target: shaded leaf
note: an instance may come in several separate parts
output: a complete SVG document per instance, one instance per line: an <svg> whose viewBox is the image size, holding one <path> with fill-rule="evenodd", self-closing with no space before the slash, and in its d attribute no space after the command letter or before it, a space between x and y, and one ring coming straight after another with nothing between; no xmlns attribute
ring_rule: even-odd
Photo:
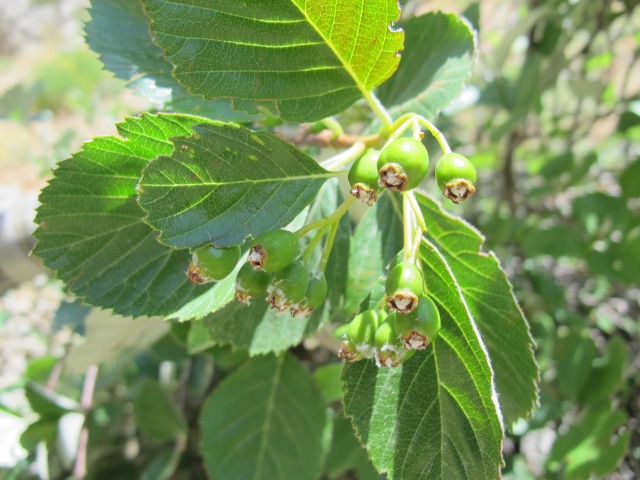
<svg viewBox="0 0 640 480"><path fill-rule="evenodd" d="M202 433L200 447L205 463L205 467L211 478L222 478L226 480L279 479L315 480L320 473L323 452L322 437L326 420L325 409L321 396L308 372L289 354L277 357L271 356L254 358L224 379L213 392L204 405L200 418Z"/></svg>
<svg viewBox="0 0 640 480"><path fill-rule="evenodd" d="M145 15L140 0L91 0L90 19L85 26L86 40L91 49L98 53L106 68L120 78L129 82L129 87L139 94L164 107L164 110L196 114L227 121L249 121L253 116L232 110L230 100L226 99L207 101L189 94L172 76L172 65L163 58L162 49L154 44L149 33L149 21Z"/></svg>
<svg viewBox="0 0 640 480"><path fill-rule="evenodd" d="M314 160L290 144L267 132L254 132L239 125L216 123L194 128L195 134L187 138L174 138L176 149L172 156L161 156L146 167L139 185L139 203L147 213L146 221L162 233L159 238L163 243L177 248L196 247L211 242L218 246L240 245L249 234L255 236L266 231L283 227L293 220L313 199L324 182L333 175L318 166Z"/></svg>
<svg viewBox="0 0 640 480"><path fill-rule="evenodd" d="M568 432L557 439L548 458L546 467L551 471L561 474L564 479L579 479L588 478L594 475L601 478L615 469L627 450L631 435L630 429L618 433L619 428L627 421L627 415L621 411L612 411L611 406L607 401L584 412L575 424L571 426Z"/></svg>
<svg viewBox="0 0 640 480"><path fill-rule="evenodd" d="M185 419L174 400L164 388L154 381L148 380L142 384L133 401L133 405L138 428L147 435L157 440L162 441L173 439L180 435L186 435L188 428Z"/></svg>
<svg viewBox="0 0 640 480"><path fill-rule="evenodd" d="M55 271L58 278L65 282L69 290L89 304L109 308L122 315L169 315L182 306L206 292L211 286L195 286L189 282L185 274L190 258L189 252L170 249L156 241L157 233L143 221L144 213L136 202L136 189L143 167L159 154L170 154L174 147L169 138L178 135L190 135L192 126L204 122L203 118L177 115L144 115L139 118L130 118L117 125L119 136L99 137L84 145L82 150L59 164L54 177L42 191L36 220L39 225L34 235L38 242L34 250L47 267Z"/></svg>
<svg viewBox="0 0 640 480"><path fill-rule="evenodd" d="M624 371L628 361L627 346L624 340L620 336L616 336L607 341L607 351L605 356L594 360L590 375L579 396L580 403L584 405L591 405L607 399L612 395L616 388L620 386L623 380Z"/></svg>
<svg viewBox="0 0 640 480"><path fill-rule="evenodd" d="M143 0L146 12L152 21L152 33L156 41L164 50L168 61L175 65L174 76L191 92L206 98L233 97L235 108L253 112L260 108L276 110L283 119L294 121L316 120L342 111L391 75L399 62L398 51L402 49L403 33L389 28L400 17L396 0L337 0L331 3L296 0L272 0L249 3L239 2L203 3L197 0L184 0L169 3L162 0Z"/></svg>
<svg viewBox="0 0 640 480"><path fill-rule="evenodd" d="M294 318L287 313L276 315L276 310L270 308L267 302L262 299L254 299L249 306L234 302L204 318L203 323L208 330L210 341L217 345L230 345L237 349L247 349L250 355L257 355L272 352L280 352L300 342L305 335L309 335L317 330L322 316L322 310L317 310L308 319Z"/></svg>
<svg viewBox="0 0 640 480"><path fill-rule="evenodd" d="M457 15L438 12L412 18L401 26L405 32L405 48L402 54L402 60L396 74L381 86L377 92L380 99L395 117L411 112L419 114L428 119L436 117L440 110L460 94L473 64L475 49L475 33L470 23Z"/></svg>

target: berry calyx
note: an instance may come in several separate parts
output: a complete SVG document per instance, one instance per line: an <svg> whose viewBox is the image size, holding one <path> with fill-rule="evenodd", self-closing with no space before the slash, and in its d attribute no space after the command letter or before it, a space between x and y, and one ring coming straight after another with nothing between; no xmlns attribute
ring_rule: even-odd
<svg viewBox="0 0 640 480"><path fill-rule="evenodd" d="M299 304L304 298L307 291L309 280L309 272L305 265L302 261L298 260L293 262L281 270L274 273L267 288L267 300L272 308L276 309L280 312L286 311L293 305Z"/></svg>
<svg viewBox="0 0 640 480"><path fill-rule="evenodd" d="M407 315L397 314L395 320L395 329L405 348L409 350L424 350L434 341L438 334L441 326L440 314L435 304L431 298L423 295L419 300L418 307L414 311Z"/></svg>
<svg viewBox="0 0 640 480"><path fill-rule="evenodd" d="M379 156L379 152L374 150L370 150L356 160L350 169L348 175L349 182L351 186L350 194L369 206L373 205L377 200L378 194L382 189L378 183L379 174L377 164Z"/></svg>
<svg viewBox="0 0 640 480"><path fill-rule="evenodd" d="M437 182L444 195L454 203L458 204L468 198L475 192L475 188L474 184L477 176L475 168L469 160L464 156L455 152L450 152L443 155L438 161L436 165L435 172Z"/></svg>
<svg viewBox="0 0 640 480"><path fill-rule="evenodd" d="M297 318L302 318L309 317L313 310L319 307L324 301L327 295L328 287L326 278L322 272L318 272L310 276L305 297L301 302L290 306L290 313Z"/></svg>
<svg viewBox="0 0 640 480"><path fill-rule="evenodd" d="M381 151L377 164L379 176L379 185L397 191L402 192L410 190L418 186L422 181L426 175L429 164L429 156L427 151L421 141L413 138L405 137L393 141Z"/></svg>
<svg viewBox="0 0 640 480"><path fill-rule="evenodd" d="M387 278L385 285L385 292L387 296L386 302L390 311L397 311L403 314L408 314L417 308L419 301L419 297L422 296L424 283L422 274L419 268L414 263L408 262L401 262L391 269Z"/></svg>
<svg viewBox="0 0 640 480"><path fill-rule="evenodd" d="M241 253L240 247L236 246L225 248L217 248L212 245L206 245L196 249L192 252L192 256L187 275L191 282L199 284L215 281L219 281L227 277L233 270L239 261Z"/></svg>
<svg viewBox="0 0 640 480"><path fill-rule="evenodd" d="M292 232L284 230L275 230L262 233L255 238L249 251L247 261L257 270L263 270L266 272L275 272L280 270L291 264L298 254L298 238L296 234Z"/></svg>
<svg viewBox="0 0 640 480"><path fill-rule="evenodd" d="M350 323L344 336L343 342L338 354L339 357L348 361L353 362L365 358L369 358L373 355L374 349L375 336L379 321L378 312L372 309L368 309L356 315Z"/></svg>
<svg viewBox="0 0 640 480"><path fill-rule="evenodd" d="M398 367L407 357L407 351L398 337L395 327L396 312L392 312L378 327L375 336L375 340L376 354L375 352L376 363L378 367Z"/></svg>
<svg viewBox="0 0 640 480"><path fill-rule="evenodd" d="M255 270L250 264L245 263L240 269L236 277L235 286L236 290L235 295L236 300L244 304L248 304L253 298L262 297L266 294L268 285L269 283L270 275L262 270Z"/></svg>

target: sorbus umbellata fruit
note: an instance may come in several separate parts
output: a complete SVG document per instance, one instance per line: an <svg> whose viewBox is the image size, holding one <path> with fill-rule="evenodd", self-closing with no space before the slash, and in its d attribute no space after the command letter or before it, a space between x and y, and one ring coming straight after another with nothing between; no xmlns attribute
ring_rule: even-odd
<svg viewBox="0 0 640 480"><path fill-rule="evenodd" d="M233 270L240 259L241 251L239 246L235 246L224 248L217 248L212 245L206 245L195 249L192 253L192 257L188 271L188 277L193 283L200 284L215 281L219 281L227 277Z"/></svg>
<svg viewBox="0 0 640 480"><path fill-rule="evenodd" d="M429 164L429 156L426 149L420 140L408 137L403 137L393 141L381 151L377 164L379 175L379 185L400 192L411 190L419 185L426 175Z"/></svg>
<svg viewBox="0 0 640 480"><path fill-rule="evenodd" d="M435 170L436 179L439 187L445 196L453 202L457 204L465 200L475 192L476 172L475 168L465 156L452 152L444 154L438 161Z"/></svg>
<svg viewBox="0 0 640 480"><path fill-rule="evenodd" d="M349 323L342 345L338 353L339 357L351 362L359 360L363 358L368 358L372 356L374 349L375 336L378 326L379 316L377 311L372 309L367 309L355 316L353 320Z"/></svg>
<svg viewBox="0 0 640 480"><path fill-rule="evenodd" d="M433 300L424 294L420 298L417 308L412 312L406 315L398 313L395 318L395 329L405 348L411 350L422 350L427 348L435 339L439 332L441 324L439 312Z"/></svg>
<svg viewBox="0 0 640 480"><path fill-rule="evenodd" d="M251 264L245 263L240 269L236 277L235 286L236 290L235 297L240 303L249 303L251 299L264 296L267 292L267 288L269 283L270 275L262 270L255 270Z"/></svg>
<svg viewBox="0 0 640 480"><path fill-rule="evenodd" d="M382 189L378 182L379 175L377 164L379 156L379 152L375 150L369 150L354 162L348 173L348 179L351 186L350 194L370 206L377 201L377 196Z"/></svg>
<svg viewBox="0 0 640 480"><path fill-rule="evenodd" d="M267 289L267 300L273 308L282 312L288 309L293 305L299 304L305 297L309 282L309 271L302 261L296 260L281 270L274 273Z"/></svg>
<svg viewBox="0 0 640 480"><path fill-rule="evenodd" d="M385 285L385 292L387 296L387 305L389 310L407 314L413 311L418 306L419 298L423 292L423 277L421 271L414 263L408 262L401 262L392 268L388 275Z"/></svg>
<svg viewBox="0 0 640 480"><path fill-rule="evenodd" d="M258 270L262 269L266 272L276 272L288 266L298 256L298 238L295 233L285 230L273 230L261 234L256 237L251 246L247 260L254 268Z"/></svg>

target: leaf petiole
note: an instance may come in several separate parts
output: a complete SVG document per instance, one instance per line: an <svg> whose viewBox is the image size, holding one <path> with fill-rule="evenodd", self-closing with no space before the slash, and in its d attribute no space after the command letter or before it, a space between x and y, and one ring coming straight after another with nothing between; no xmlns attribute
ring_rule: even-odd
<svg viewBox="0 0 640 480"><path fill-rule="evenodd" d="M354 196L349 195L335 211L330 215L302 227L294 233L300 238L301 238L312 230L338 222L343 215L356 200Z"/></svg>
<svg viewBox="0 0 640 480"><path fill-rule="evenodd" d="M452 152L448 144L444 136L441 131L430 122L420 115L416 115L417 121L426 128L434 137L438 142L444 154Z"/></svg>

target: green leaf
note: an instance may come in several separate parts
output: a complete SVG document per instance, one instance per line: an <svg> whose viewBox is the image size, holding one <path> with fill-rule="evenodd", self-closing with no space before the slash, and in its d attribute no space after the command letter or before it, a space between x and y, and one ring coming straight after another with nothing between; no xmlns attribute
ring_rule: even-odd
<svg viewBox="0 0 640 480"><path fill-rule="evenodd" d="M575 424L571 426L567 433L557 438L549 455L546 466L549 470L560 474L563 479L581 479L593 477L602 478L613 471L627 451L631 435L631 430L618 431L627 421L627 415L621 411L612 411L610 403L604 402L584 412Z"/></svg>
<svg viewBox="0 0 640 480"><path fill-rule="evenodd" d="M316 331L320 323L322 315L322 309L316 311L307 319L294 318L288 313L276 315L276 310L270 308L267 302L263 299L254 299L249 306L233 302L206 317L202 320L209 333L209 339L217 345L230 345L236 349L246 349L251 356L274 352L280 352L300 342L303 337Z"/></svg>
<svg viewBox="0 0 640 480"><path fill-rule="evenodd" d="M336 401L341 400L343 395L342 392L341 380L342 366L340 363L330 363L332 364L323 365L317 368L314 372L313 376L321 392L324 399L327 404Z"/></svg>
<svg viewBox="0 0 640 480"><path fill-rule="evenodd" d="M190 135L192 126L204 122L203 118L177 115L144 115L139 118L130 118L117 125L119 136L99 137L84 145L82 150L58 165L53 178L42 192L36 220L39 225L34 235L38 242L34 250L47 267L55 271L58 278L65 282L70 291L91 305L109 308L122 315L168 315L206 292L211 286L195 286L189 282L185 274L190 257L189 252L170 249L157 242L157 233L143 222L144 213L136 202L136 189L143 167L156 156L171 153L174 147L169 138L178 135Z"/></svg>
<svg viewBox="0 0 640 480"><path fill-rule="evenodd" d="M597 348L588 331L580 326L568 332L567 335L562 337L557 340L553 357L557 373L556 382L558 390L562 393L563 397L573 402L578 398L581 392L587 383L591 374L592 364L597 355Z"/></svg>
<svg viewBox="0 0 640 480"><path fill-rule="evenodd" d="M301 480L315 480L320 474L322 455L322 437L326 419L325 408L321 396L308 372L291 355L255 357L223 380L204 404L200 418L201 438L200 450L204 458L205 467L210 477L228 480L292 479Z"/></svg>
<svg viewBox="0 0 640 480"><path fill-rule="evenodd" d="M162 49L154 44L149 33L149 21L145 15L141 3L137 0L92 0L89 12L91 16L85 27L87 43L100 57L106 68L120 78L129 82L129 86L137 93L163 106L165 110L196 114L226 121L250 121L252 116L231 109L231 102L227 99L207 101L189 94L176 80L172 75L172 65L164 59Z"/></svg>
<svg viewBox="0 0 640 480"><path fill-rule="evenodd" d="M254 132L238 125L217 123L194 127L195 134L187 138L173 138L176 148L172 156L161 156L145 167L139 188L139 203L147 213L146 221L162 233L158 239L166 244L177 248L196 247L211 241L217 246L240 245L246 237L285 226L311 202L324 182L334 174L325 171L311 158L290 144L267 132Z"/></svg>
<svg viewBox="0 0 640 480"><path fill-rule="evenodd" d="M347 472L357 472L357 480L381 480L387 477L377 473L367 455L366 451L355 436L353 428L348 418L344 417L342 411L334 412L334 420L332 442L331 447L325 462L325 472L330 479L351 478L344 475Z"/></svg>
<svg viewBox="0 0 640 480"><path fill-rule="evenodd" d="M67 397L50 390L39 384L32 381L28 381L25 391L25 395L29 402L30 408L42 418L59 418L68 413L80 408L77 402Z"/></svg>
<svg viewBox="0 0 640 480"><path fill-rule="evenodd" d="M405 32L405 49L402 54L402 61L395 75L381 86L377 93L383 104L389 108L393 116L397 117L405 113L413 112L421 115L428 119L436 117L439 111L460 94L473 65L475 49L475 32L468 21L456 15L437 12L414 17L401 26Z"/></svg>
<svg viewBox="0 0 640 480"><path fill-rule="evenodd" d="M160 441L170 440L187 433L188 429L186 422L174 399L170 397L169 393L155 381L148 380L143 383L133 401L133 405L137 424L141 431L150 437Z"/></svg>
<svg viewBox="0 0 640 480"><path fill-rule="evenodd" d="M146 12L152 21L152 33L157 44L163 48L168 61L175 65L174 76L191 92L206 98L233 97L235 108L256 112L259 107L276 110L283 119L302 122L320 119L343 110L392 75L399 62L398 51L402 49L403 33L390 27L400 14L396 0L337 0L333 2L305 2L301 0L262 0L258 2L204 2L197 0L184 0L169 2L162 0L143 0Z"/></svg>
<svg viewBox="0 0 640 480"><path fill-rule="evenodd" d="M495 377L495 384L505 422L510 425L519 418L527 417L537 402L538 388L538 370L533 353L534 343L526 320L514 296L511 285L494 252L482 252L481 247L484 239L478 231L461 219L446 213L432 198L419 194L418 198L428 229L426 236L430 245L441 254L461 290L466 304L486 346Z"/></svg>
<svg viewBox="0 0 640 480"><path fill-rule="evenodd" d="M624 340L618 336L614 336L607 343L607 351L605 356L596 359L593 363L593 367L590 371L590 375L579 396L579 400L582 405L592 405L598 402L608 399L618 387L622 384L625 370L628 360L627 346Z"/></svg>
<svg viewBox="0 0 640 480"><path fill-rule="evenodd" d="M401 211L397 210L397 203L391 193L387 192L375 205L368 210L360 222L352 239L348 261L349 267L346 292L345 308L348 313L352 314L358 312L360 304L365 298L378 278L384 275L387 267L401 249L403 240L402 235Z"/></svg>

